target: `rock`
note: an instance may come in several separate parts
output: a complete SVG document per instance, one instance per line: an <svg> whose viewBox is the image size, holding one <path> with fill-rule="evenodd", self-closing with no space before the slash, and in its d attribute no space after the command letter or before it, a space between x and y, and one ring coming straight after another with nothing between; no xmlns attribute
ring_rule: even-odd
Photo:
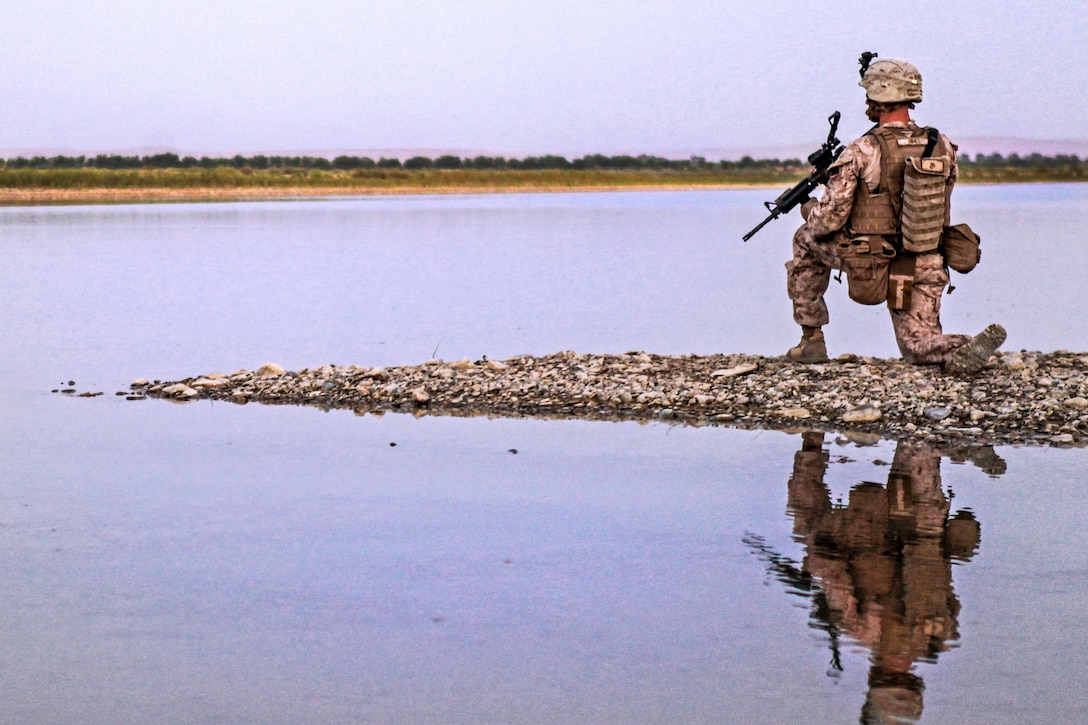
<svg viewBox="0 0 1088 725"><path fill-rule="evenodd" d="M161 393L169 397L184 398L189 398L199 395L199 392L191 387L182 383L172 385L161 388Z"/></svg>
<svg viewBox="0 0 1088 725"><path fill-rule="evenodd" d="M424 388L416 388L411 391L411 396L413 401L420 404L424 404L430 401L431 397Z"/></svg>
<svg viewBox="0 0 1088 725"><path fill-rule="evenodd" d="M131 383L130 386L132 388L146 387L151 383L145 378L138 378Z"/></svg>
<svg viewBox="0 0 1088 725"><path fill-rule="evenodd" d="M194 388L217 388L229 384L229 379L223 378L212 379L208 377L202 377L192 382L190 386Z"/></svg>
<svg viewBox="0 0 1088 725"><path fill-rule="evenodd" d="M946 418L951 414L951 410L946 407L933 407L925 410L924 415L928 418L935 421L940 421Z"/></svg>
<svg viewBox="0 0 1088 725"><path fill-rule="evenodd" d="M712 378L733 377L744 375L758 370L759 366L753 363L746 363L727 369L721 369L713 371L710 375Z"/></svg>
<svg viewBox="0 0 1088 725"><path fill-rule="evenodd" d="M282 376L285 372L284 368L274 363L267 363L257 369L256 374L260 376Z"/></svg>
<svg viewBox="0 0 1088 725"><path fill-rule="evenodd" d="M486 368L496 372L501 372L506 370L510 367L506 363L496 360L488 360L486 364Z"/></svg>
<svg viewBox="0 0 1088 725"><path fill-rule="evenodd" d="M790 408L780 411L781 416L796 419L803 419L811 417L811 412L805 408Z"/></svg>
<svg viewBox="0 0 1088 725"><path fill-rule="evenodd" d="M842 417L842 421L850 423L868 423L875 422L881 419L882 415L881 410L872 405L865 404L853 408L845 412Z"/></svg>
<svg viewBox="0 0 1088 725"><path fill-rule="evenodd" d="M1076 409L1081 410L1088 408L1088 399L1079 396L1066 399L1064 402L1065 406Z"/></svg>

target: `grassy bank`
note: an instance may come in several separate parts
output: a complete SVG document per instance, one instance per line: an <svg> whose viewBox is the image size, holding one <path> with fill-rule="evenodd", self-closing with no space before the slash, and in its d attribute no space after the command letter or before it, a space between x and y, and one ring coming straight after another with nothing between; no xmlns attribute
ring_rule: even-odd
<svg viewBox="0 0 1088 725"><path fill-rule="evenodd" d="M575 170L546 169L536 170L425 169L421 170L388 169L330 170L271 169L257 170L221 167L215 168L114 170L91 168L69 169L0 169L0 189L192 189L197 188L220 189L236 188L259 189L320 187L350 190L449 187L471 189L478 188L595 187L679 185L746 185L785 182L800 176L794 169L740 171L704 170L695 171Z"/></svg>
<svg viewBox="0 0 1088 725"><path fill-rule="evenodd" d="M734 187L788 187L803 177L808 170L790 166L749 169L724 169L712 167L684 170L551 169L526 170L498 169L363 169L349 170L220 168L121 169L81 168L68 169L0 168L0 203L28 203L114 200L199 199L387 193L432 193ZM997 168L969 165L960 168L963 183L1012 183L1085 181L1085 170L1081 166L1060 168Z"/></svg>

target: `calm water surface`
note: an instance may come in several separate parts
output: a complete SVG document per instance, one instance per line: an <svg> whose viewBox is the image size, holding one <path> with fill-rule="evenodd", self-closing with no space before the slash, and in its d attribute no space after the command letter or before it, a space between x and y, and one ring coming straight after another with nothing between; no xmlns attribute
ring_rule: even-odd
<svg viewBox="0 0 1088 725"><path fill-rule="evenodd" d="M1012 448L947 451L773 432L580 422L356 416L296 408L128 401L115 395L137 376L167 378L260 365L389 364L547 352L780 352L796 341L782 279L793 220L778 221L745 246L738 237L760 219L762 192L659 193L420 197L235 204L0 209L0 331L0 557L6 577L0 598L0 719L12 722L630 722L847 723L895 715L927 722L1085 722L1088 700L1080 681L1088 660L1079 642L1088 632L1087 460L1082 450ZM972 333L992 320L1006 324L1010 348L1088 350L1088 328L1079 312L1088 187L971 187L957 191L956 220L968 220L983 235L983 262L946 301L945 328ZM829 343L834 352L897 355L885 312L851 305L834 285ZM49 392L69 382L105 396L83 400Z"/></svg>

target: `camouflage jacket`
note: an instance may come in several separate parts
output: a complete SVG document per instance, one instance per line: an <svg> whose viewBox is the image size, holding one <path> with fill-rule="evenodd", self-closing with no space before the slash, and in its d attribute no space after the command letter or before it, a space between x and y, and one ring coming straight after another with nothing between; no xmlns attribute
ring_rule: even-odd
<svg viewBox="0 0 1088 725"><path fill-rule="evenodd" d="M831 175L823 195L808 213L807 222L814 235L818 237L829 235L841 229L849 220L858 181L863 181L871 192L879 187L881 150L878 141L868 133L848 145L830 170ZM955 146L942 134L953 154L949 183L954 184L958 176L958 167L955 156ZM912 121L908 123L893 122L885 125L916 129L917 125Z"/></svg>

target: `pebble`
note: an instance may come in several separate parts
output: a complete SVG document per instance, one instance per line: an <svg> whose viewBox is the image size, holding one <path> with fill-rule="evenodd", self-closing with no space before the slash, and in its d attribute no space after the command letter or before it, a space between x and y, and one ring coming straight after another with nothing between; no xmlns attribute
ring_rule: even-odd
<svg viewBox="0 0 1088 725"><path fill-rule="evenodd" d="M636 351L618 355L582 354L567 351L541 356L522 355L502 360L429 360L419 365L379 367L324 365L291 373L272 363L230 374L211 373L176 381L134 381L133 387L147 396L182 401L200 399L306 405L354 410L358 414L398 411L416 414L575 418L606 420L658 420L699 425L795 429L797 425L854 435L997 444L1088 445L1088 353L1001 352L978 374L964 378L946 374L939 367L907 365L898 359L881 359L844 355L819 365L798 365L779 358L750 355L662 356Z"/></svg>
<svg viewBox="0 0 1088 725"><path fill-rule="evenodd" d="M875 422L881 419L882 415L881 411L874 406L866 404L854 408L849 410L842 415L842 421L849 423L870 423Z"/></svg>

